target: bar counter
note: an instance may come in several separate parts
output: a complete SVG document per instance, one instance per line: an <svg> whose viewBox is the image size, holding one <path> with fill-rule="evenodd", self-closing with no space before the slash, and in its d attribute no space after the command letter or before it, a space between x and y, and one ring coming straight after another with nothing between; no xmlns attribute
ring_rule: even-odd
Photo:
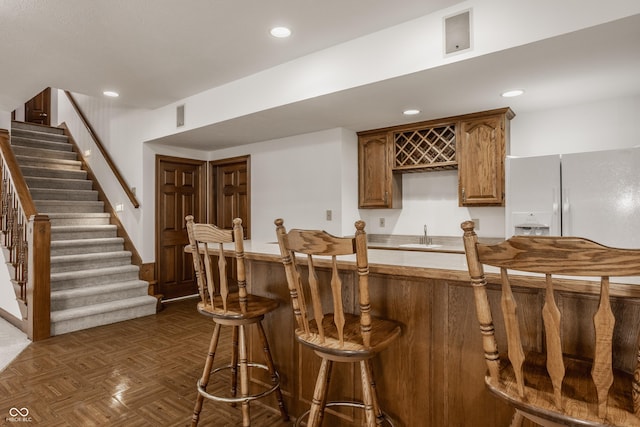
<svg viewBox="0 0 640 427"><path fill-rule="evenodd" d="M397 250L369 249L369 281L371 296L372 314L396 320L403 324L402 336L372 361L381 406L393 419L396 427L494 427L509 424L513 410L486 392L484 384L485 364L475 306L464 254ZM295 418L309 408L320 358L294 341L294 321L278 244L244 241L248 284L250 292L280 300L280 308L265 317L264 323L276 365L280 372L282 389L289 412ZM527 331L522 331L524 341L533 346L541 346L543 341L543 325L539 314L544 298L544 277L512 279L515 298L526 314ZM593 329L592 320L583 314L597 306L597 283L567 279L560 283L556 297L563 316L583 316L585 332ZM359 400L360 390L358 369L347 365L334 368L328 400ZM357 313L356 277L355 258L341 260L344 305ZM324 425L337 426L359 425L360 410L332 410ZM612 299L618 293L636 293L639 302L623 308L626 314L640 317L640 286L612 285ZM563 347L577 349L591 348L590 337L568 333L563 336ZM499 304L499 271L487 269L489 299L492 304ZM502 319L494 319L499 349L507 350ZM252 357L260 359L257 337L251 336ZM328 274L327 264L317 263L318 274ZM268 384L268 379L259 377L259 373L252 380ZM275 399L264 402L276 409Z"/></svg>

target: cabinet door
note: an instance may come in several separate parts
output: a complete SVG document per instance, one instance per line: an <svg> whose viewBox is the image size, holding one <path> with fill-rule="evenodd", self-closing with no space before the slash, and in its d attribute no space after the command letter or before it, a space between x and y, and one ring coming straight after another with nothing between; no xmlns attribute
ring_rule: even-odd
<svg viewBox="0 0 640 427"><path fill-rule="evenodd" d="M489 205L500 206L504 205L504 164L506 152L506 142L505 115L499 114L460 122L460 136L457 143L457 150L459 173L459 206Z"/></svg>
<svg viewBox="0 0 640 427"><path fill-rule="evenodd" d="M359 208L399 208L401 203L401 177L392 175L393 161L393 147L389 139L389 133L383 133L359 136Z"/></svg>

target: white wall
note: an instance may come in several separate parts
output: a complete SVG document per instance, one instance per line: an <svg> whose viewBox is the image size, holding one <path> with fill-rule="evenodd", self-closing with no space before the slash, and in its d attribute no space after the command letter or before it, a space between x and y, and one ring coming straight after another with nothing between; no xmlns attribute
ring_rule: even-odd
<svg viewBox="0 0 640 427"><path fill-rule="evenodd" d="M353 176L353 170L357 165L357 142L354 141L352 132L345 132L342 128L330 130L220 150L212 152L211 160L234 157L247 154L251 156L251 226L252 240L261 241L275 241L274 219L283 217L286 228L318 228L337 235L342 235L346 228L351 235L354 231L353 224L358 217L354 207L343 207L344 194L350 195L357 192L357 175ZM326 221L326 210L332 210L332 221Z"/></svg>
<svg viewBox="0 0 640 427"><path fill-rule="evenodd" d="M526 156L569 153L621 148L627 148L640 145L640 137L638 136L637 125L640 118L640 94L623 98L611 99L550 110L519 114L512 120L511 155L518 156Z"/></svg>
<svg viewBox="0 0 640 427"><path fill-rule="evenodd" d="M11 113L9 112L4 112L0 111L0 129L3 129L10 130L11 124Z"/></svg>

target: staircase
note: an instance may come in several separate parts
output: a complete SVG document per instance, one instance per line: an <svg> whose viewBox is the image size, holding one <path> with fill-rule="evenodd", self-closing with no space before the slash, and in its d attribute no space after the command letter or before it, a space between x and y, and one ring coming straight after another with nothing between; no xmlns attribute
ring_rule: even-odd
<svg viewBox="0 0 640 427"><path fill-rule="evenodd" d="M124 250L124 239L117 236L117 226L110 224L110 214L104 211L104 203L98 200L98 193L93 188L93 182L88 178L62 129L17 122L12 122L11 145L38 211L49 216L51 224L51 336L153 314L156 312L156 298L148 295L148 282L139 280L139 267L131 263L131 252Z"/></svg>

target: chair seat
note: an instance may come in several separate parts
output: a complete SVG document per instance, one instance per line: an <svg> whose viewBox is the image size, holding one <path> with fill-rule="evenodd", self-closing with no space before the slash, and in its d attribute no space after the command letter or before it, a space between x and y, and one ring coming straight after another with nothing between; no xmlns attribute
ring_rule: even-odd
<svg viewBox="0 0 640 427"><path fill-rule="evenodd" d="M570 425L593 426L640 426L640 418L633 415L633 403L631 394L633 374L614 370L614 382L610 389L608 401L609 405L606 420L601 420L598 416L596 389L591 377L591 362L568 357L564 358L566 372L562 388L563 395L562 402L564 407L562 412L555 407L553 389L546 367L546 358L544 354L533 352L528 352L524 363L525 399L519 396L513 367L508 363L500 369L501 381L499 385L488 376L484 379L489 390L500 397L507 399L512 405L525 413L530 413L543 418ZM508 360L505 356L502 360Z"/></svg>
<svg viewBox="0 0 640 427"><path fill-rule="evenodd" d="M310 331L309 335L300 329L296 329L295 333L298 341L321 353L343 357L352 357L364 359L371 357L385 348L401 334L401 328L399 323L389 320L372 317L371 344L368 348L364 346L360 330L360 317L357 315L345 313L344 346L341 346L333 320L333 313L327 313L323 319L323 327L325 336L324 343L319 334L315 320L309 321Z"/></svg>
<svg viewBox="0 0 640 427"><path fill-rule="evenodd" d="M209 304L205 305L203 302L199 302L197 308L200 313L215 319L230 320L236 320L257 319L274 310L279 306L279 301L272 299L255 295L248 295L246 306L243 310L240 306L239 295L235 293L228 296L227 311L223 309L221 298L215 298L213 307Z"/></svg>

